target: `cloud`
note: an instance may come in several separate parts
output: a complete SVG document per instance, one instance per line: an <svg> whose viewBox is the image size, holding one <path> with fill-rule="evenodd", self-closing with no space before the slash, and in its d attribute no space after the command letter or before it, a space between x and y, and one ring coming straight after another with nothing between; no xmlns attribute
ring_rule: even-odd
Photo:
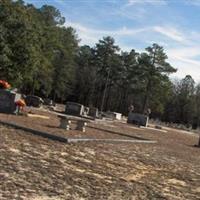
<svg viewBox="0 0 200 200"><path fill-rule="evenodd" d="M146 4L155 5L167 5L167 2L164 0L128 0L128 2L127 6L138 5Z"/></svg>
<svg viewBox="0 0 200 200"><path fill-rule="evenodd" d="M65 26L71 26L77 30L80 34L81 35L83 34L88 36L89 37L93 38L92 40L96 39L94 38L100 39L100 37L109 35L114 37L117 36L133 36L141 33L145 33L156 32L165 36L175 41L183 43L186 43L187 41L185 37L181 32L176 29L172 27L157 26L140 28L130 29L132 28L123 27L119 29L114 30L94 29L86 27L78 23L77 23L66 21Z"/></svg>
<svg viewBox="0 0 200 200"><path fill-rule="evenodd" d="M178 72L175 75L183 79L186 74L191 74L196 81L200 81L200 78L198 74L200 74L200 45L196 44L195 39L185 31L181 31L171 26L155 26L139 28L130 28L124 27L117 29L113 30L101 29L97 29L85 26L79 23L71 22L67 21L64 26L70 26L76 29L78 34L81 39L81 45L87 44L88 45L93 46L104 36L111 36L115 38L116 42L120 47L124 51L129 51L134 48L139 52L144 51L139 44L148 43L158 43L165 47L166 52L169 58L169 62L176 68L178 68ZM193 35L199 35L195 31ZM136 44L137 41L139 45Z"/></svg>
<svg viewBox="0 0 200 200"><path fill-rule="evenodd" d="M66 21L65 24L65 26L70 26L77 30L77 32L79 36L82 40L81 44L87 44L92 45L95 43L104 36L111 36L115 38L115 37L132 36L145 32L149 31L151 29L147 27L135 29L129 29L125 27L119 28L121 29L111 30L97 29L86 27L78 23L77 23Z"/></svg>
<svg viewBox="0 0 200 200"><path fill-rule="evenodd" d="M65 6L66 4L67 3L63 0L53 0L54 2L61 5L61 6Z"/></svg>
<svg viewBox="0 0 200 200"><path fill-rule="evenodd" d="M82 24L70 22L66 22L65 25L67 26L71 26L78 30L82 32L86 32L91 34L95 34L112 35L133 35L149 30L149 28L145 28L131 29L126 28L128 27L123 27L119 29L115 30L103 30L103 29L101 30L89 28L81 25Z"/></svg>
<svg viewBox="0 0 200 200"><path fill-rule="evenodd" d="M187 5L200 6L200 0L186 0L185 3Z"/></svg>
<svg viewBox="0 0 200 200"><path fill-rule="evenodd" d="M187 47L181 47L168 50L168 54L172 57L177 57L188 58L192 58L198 56L200 56L200 46L189 46Z"/></svg>
<svg viewBox="0 0 200 200"><path fill-rule="evenodd" d="M171 59L170 57L169 61L171 65L179 69L178 70L176 73L175 73L170 76L173 77L180 79L184 78L187 75L191 75L193 79L197 82L200 82L200 76L199 78L200 70L200 62L186 59L178 58Z"/></svg>
<svg viewBox="0 0 200 200"><path fill-rule="evenodd" d="M186 40L183 34L176 29L171 27L165 27L159 26L155 26L154 28L154 32L155 31L168 37L176 41L181 42L185 42Z"/></svg>
<svg viewBox="0 0 200 200"><path fill-rule="evenodd" d="M169 49L167 50L167 54L169 58L170 63L177 68L178 68L178 72L174 75L182 78L183 78L188 74L190 74L195 80L196 81L200 81L200 76L199 78L200 70L200 61L197 59L196 58L200 57L200 46L189 46L187 47L181 47L173 49Z"/></svg>

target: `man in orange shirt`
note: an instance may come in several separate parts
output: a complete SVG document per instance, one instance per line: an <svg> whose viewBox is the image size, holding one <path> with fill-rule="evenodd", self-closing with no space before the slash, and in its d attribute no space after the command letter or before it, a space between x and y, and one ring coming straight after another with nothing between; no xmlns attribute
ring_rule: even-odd
<svg viewBox="0 0 200 200"><path fill-rule="evenodd" d="M24 100L23 99L19 99L19 100L15 102L15 103L17 107L16 114L19 114L21 110L22 111L23 111L25 106L26 106L26 104Z"/></svg>

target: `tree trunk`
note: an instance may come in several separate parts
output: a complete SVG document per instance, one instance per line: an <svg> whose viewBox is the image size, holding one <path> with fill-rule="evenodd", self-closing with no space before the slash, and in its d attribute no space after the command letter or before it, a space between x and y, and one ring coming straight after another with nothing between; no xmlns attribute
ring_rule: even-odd
<svg viewBox="0 0 200 200"><path fill-rule="evenodd" d="M56 100L56 93L54 89L53 99L54 103Z"/></svg>
<svg viewBox="0 0 200 200"><path fill-rule="evenodd" d="M104 106L106 94L109 80L110 76L110 72L111 70L110 67L107 75L107 76L104 90L102 100L101 107L100 111L102 112L104 110Z"/></svg>
<svg viewBox="0 0 200 200"><path fill-rule="evenodd" d="M106 110L110 109L109 102L111 90L111 86L109 86L108 89L107 96L105 98L105 110Z"/></svg>
<svg viewBox="0 0 200 200"><path fill-rule="evenodd" d="M128 91L127 87L126 90L125 88L122 96L122 98L120 106L120 110L122 113L126 113L129 105L127 105L127 101L128 95L127 97Z"/></svg>
<svg viewBox="0 0 200 200"><path fill-rule="evenodd" d="M151 84L150 79L147 84L145 97L143 105L143 109L142 110L143 114L144 114L148 104L150 91Z"/></svg>
<svg viewBox="0 0 200 200"><path fill-rule="evenodd" d="M33 96L35 93L35 77L33 80L32 93Z"/></svg>

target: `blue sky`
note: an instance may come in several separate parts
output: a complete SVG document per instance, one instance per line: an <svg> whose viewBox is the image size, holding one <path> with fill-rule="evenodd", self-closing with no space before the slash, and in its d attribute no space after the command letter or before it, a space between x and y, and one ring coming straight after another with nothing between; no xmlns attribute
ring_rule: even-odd
<svg viewBox="0 0 200 200"><path fill-rule="evenodd" d="M169 59L167 60L179 71L171 77L183 78L185 75L190 74L196 81L200 81L200 7L200 0L25 0L26 3L31 3L38 7L39 7L45 4L52 5L59 9L66 20L65 26L71 26L76 29L78 35L81 40L80 44L86 44L93 46L104 36L109 35L115 38L116 44L118 44L123 51L128 51L134 49L140 52L144 51L145 47L149 46L153 43L157 43L164 47Z"/></svg>

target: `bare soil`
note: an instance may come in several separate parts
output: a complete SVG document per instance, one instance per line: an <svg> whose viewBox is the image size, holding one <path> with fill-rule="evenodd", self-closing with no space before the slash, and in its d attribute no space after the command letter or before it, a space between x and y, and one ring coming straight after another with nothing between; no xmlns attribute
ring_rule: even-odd
<svg viewBox="0 0 200 200"><path fill-rule="evenodd" d="M0 200L43 200L100 199L121 200L128 199L132 200L145 199L192 200L200 199L200 148L194 147L198 142L198 136L186 134L174 129L167 130L167 132L152 129L135 127L119 122L99 123L91 123L84 133L75 130L65 131L58 128L59 120L55 115L48 113L39 113L50 117L50 119L40 119L22 116L0 114L0 120L13 122L36 129L67 137L80 138L93 138L144 139L157 140L156 144L111 143L97 142L84 142L69 144L62 143L43 138L21 130L0 125ZM73 128L77 125L74 123Z"/></svg>

